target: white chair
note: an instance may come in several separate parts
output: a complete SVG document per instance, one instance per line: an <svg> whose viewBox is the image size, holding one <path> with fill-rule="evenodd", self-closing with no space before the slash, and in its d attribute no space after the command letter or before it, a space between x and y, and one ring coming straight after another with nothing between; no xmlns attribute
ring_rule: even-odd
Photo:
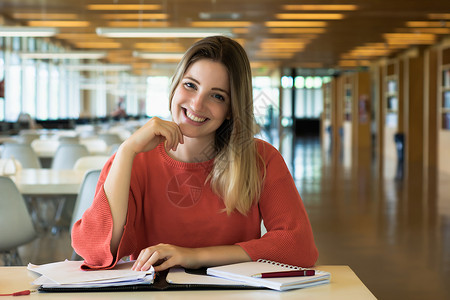
<svg viewBox="0 0 450 300"><path fill-rule="evenodd" d="M120 146L120 144L113 144L108 147L109 148L108 153L110 156L116 153L118 149Z"/></svg>
<svg viewBox="0 0 450 300"><path fill-rule="evenodd" d="M81 139L79 144L85 145L90 153L93 154L103 154L107 153L108 147L108 146L105 141L102 140L98 138L89 138L85 139Z"/></svg>
<svg viewBox="0 0 450 300"><path fill-rule="evenodd" d="M55 170L69 170L73 169L76 162L79 158L90 155L85 145L77 144L72 144L61 144L58 148L54 156L52 163L51 168ZM61 218L67 197L55 198L56 211L54 221L52 228L52 233L55 234L59 232L60 228L58 224Z"/></svg>
<svg viewBox="0 0 450 300"><path fill-rule="evenodd" d="M33 149L29 144L5 143L4 148L2 152L2 158L5 159L10 158L14 158L20 162L23 168L41 168L41 164L37 155Z"/></svg>
<svg viewBox="0 0 450 300"><path fill-rule="evenodd" d="M118 134L114 133L100 133L99 135L98 133L98 138L106 142L107 145L118 144L122 143L122 141Z"/></svg>
<svg viewBox="0 0 450 300"><path fill-rule="evenodd" d="M22 265L21 259L18 252L18 247L32 241L36 236L36 232L33 226L32 220L29 214L24 200L14 182L8 177L0 176L0 251L3 255L4 265Z"/></svg>
<svg viewBox="0 0 450 300"><path fill-rule="evenodd" d="M40 138L40 134L33 132L29 132L21 131L18 136L17 139L18 142L24 144L31 144L32 141Z"/></svg>
<svg viewBox="0 0 450 300"><path fill-rule="evenodd" d="M0 176L5 175L13 175L20 171L22 168L22 166L20 162L13 158L8 158L10 159L0 159Z"/></svg>
<svg viewBox="0 0 450 300"><path fill-rule="evenodd" d="M79 143L79 137L77 136L59 136L58 139L59 142L62 143Z"/></svg>
<svg viewBox="0 0 450 300"><path fill-rule="evenodd" d="M75 162L74 169L77 170L82 170L86 171L92 169L99 169L101 170L109 158L109 156L101 155L96 155L92 156L85 156L80 158Z"/></svg>
<svg viewBox="0 0 450 300"><path fill-rule="evenodd" d="M81 157L90 155L85 145L77 144L61 144L58 148L54 156L51 167L53 169L60 170L69 169L73 169L76 161Z"/></svg>
<svg viewBox="0 0 450 300"><path fill-rule="evenodd" d="M131 136L131 131L127 129L122 125L118 126L115 126L109 129L108 132L109 133L115 134L119 136L120 140L123 141L127 139L127 138Z"/></svg>
<svg viewBox="0 0 450 300"><path fill-rule="evenodd" d="M31 142L31 146L36 153L42 156L46 157L50 157L54 156L54 155L60 144L61 143L57 140L51 139L36 139Z"/></svg>
<svg viewBox="0 0 450 300"><path fill-rule="evenodd" d="M76 200L72 216L70 227L70 233L75 222L81 218L86 209L90 207L93 201L97 184L101 172L102 171L98 169L94 169L86 172ZM79 258L79 257L74 250L72 256L71 260L75 260Z"/></svg>

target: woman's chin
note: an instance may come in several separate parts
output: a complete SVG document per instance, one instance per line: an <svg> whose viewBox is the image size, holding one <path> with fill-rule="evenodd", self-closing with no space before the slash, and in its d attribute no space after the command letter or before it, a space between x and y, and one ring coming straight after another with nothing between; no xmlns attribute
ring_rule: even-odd
<svg viewBox="0 0 450 300"><path fill-rule="evenodd" d="M179 127L183 136L187 137L188 138L202 138L202 139L206 138L206 134L199 128L188 124L179 124ZM214 139L214 133L210 133L211 139Z"/></svg>

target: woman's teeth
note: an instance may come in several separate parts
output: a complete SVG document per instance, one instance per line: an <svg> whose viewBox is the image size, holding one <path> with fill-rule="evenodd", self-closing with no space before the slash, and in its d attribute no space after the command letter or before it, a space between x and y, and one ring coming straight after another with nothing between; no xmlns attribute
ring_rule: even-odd
<svg viewBox="0 0 450 300"><path fill-rule="evenodd" d="M188 111L186 111L186 114L189 119L193 121L198 122L200 123L205 121L206 119L207 118L202 118L195 116Z"/></svg>

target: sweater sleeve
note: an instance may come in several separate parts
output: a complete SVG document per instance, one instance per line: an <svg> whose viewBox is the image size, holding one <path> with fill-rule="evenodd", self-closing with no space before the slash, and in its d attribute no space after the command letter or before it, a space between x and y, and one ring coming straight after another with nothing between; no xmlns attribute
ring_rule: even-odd
<svg viewBox="0 0 450 300"><path fill-rule="evenodd" d="M135 211L134 202L129 200L127 218L127 223L124 228L124 232L122 236L116 256L114 257L110 249L110 242L112 237L113 221L111 211L108 200L103 187L113 159L112 157L103 169L100 175L92 205L85 211L81 219L76 222L72 229L72 247L84 260L83 269L106 269L113 268L119 259L125 256L132 254L135 247L134 231L132 226L128 226L128 216ZM130 189L130 197L132 198L132 189Z"/></svg>
<svg viewBox="0 0 450 300"><path fill-rule="evenodd" d="M310 267L314 265L318 257L318 252L314 241L312 229L304 206L293 179L280 153L265 142L262 147L265 148L263 155L266 165L266 176L261 196L258 204L263 221L268 233L260 238L244 242L238 243L249 255L252 260L265 259L298 266L306 267Z"/></svg>

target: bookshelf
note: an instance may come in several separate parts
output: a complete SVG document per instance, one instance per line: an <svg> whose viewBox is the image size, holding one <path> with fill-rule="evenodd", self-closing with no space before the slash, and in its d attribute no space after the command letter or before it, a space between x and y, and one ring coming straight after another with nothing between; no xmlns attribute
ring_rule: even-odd
<svg viewBox="0 0 450 300"><path fill-rule="evenodd" d="M442 88L441 86L442 94L441 102L442 101L441 109L442 129L445 130L450 130L450 63L449 63L442 66ZM450 61L450 51L449 52L446 59ZM445 56L444 54L443 59L445 60ZM446 50L450 50L450 47L449 49Z"/></svg>
<svg viewBox="0 0 450 300"><path fill-rule="evenodd" d="M351 121L352 119L352 85L348 83L344 85L344 120L347 121Z"/></svg>
<svg viewBox="0 0 450 300"><path fill-rule="evenodd" d="M403 133L402 120L403 109L402 102L402 90L404 85L403 74L400 72L403 64L401 58L392 58L386 61L385 61L382 68L380 81L382 86L381 95L381 115L380 120L383 139L382 143L383 145L383 156L390 160L397 161L398 158L397 149L395 142L395 135L399 133Z"/></svg>
<svg viewBox="0 0 450 300"><path fill-rule="evenodd" d="M397 127L398 121L399 100L398 95L398 79L396 75L390 75L386 77L386 105L387 105L386 110L386 125L389 127Z"/></svg>
<svg viewBox="0 0 450 300"><path fill-rule="evenodd" d="M323 91L324 111L323 110L324 115L324 119L327 120L331 121L332 109L332 83L330 82L326 82L328 83L324 83L322 87Z"/></svg>
<svg viewBox="0 0 450 300"><path fill-rule="evenodd" d="M386 127L393 128L397 128L399 124L399 64L398 60L393 60L388 63L386 67L385 83L385 90L384 94L386 109L385 119L385 123Z"/></svg>
<svg viewBox="0 0 450 300"><path fill-rule="evenodd" d="M438 121L437 125L439 129L437 138L438 144L438 151L437 163L441 171L450 174L450 156L448 155L450 147L450 38L448 39L444 39L438 52L437 59L438 70L437 74L438 84L438 98L437 105Z"/></svg>
<svg viewBox="0 0 450 300"><path fill-rule="evenodd" d="M332 93L333 81L328 81L330 82L323 83L322 87L323 97L323 110L321 128L321 139L324 146L325 153L330 150L333 143L332 140L333 136L332 132L333 128L332 119L333 110L332 105L333 97Z"/></svg>

